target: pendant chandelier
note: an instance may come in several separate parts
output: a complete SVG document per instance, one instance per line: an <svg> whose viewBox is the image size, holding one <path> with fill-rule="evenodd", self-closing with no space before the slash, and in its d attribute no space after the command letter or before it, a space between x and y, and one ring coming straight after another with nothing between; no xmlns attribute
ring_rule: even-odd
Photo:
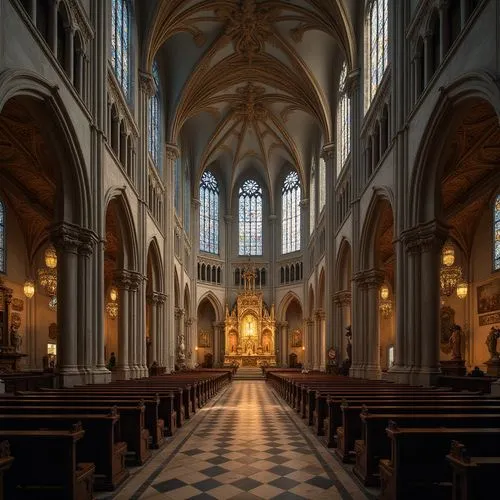
<svg viewBox="0 0 500 500"><path fill-rule="evenodd" d="M463 299L467 296L468 290L468 285L464 280L462 274L462 268L455 264L455 252L453 246L448 244L443 247L442 254L442 265L440 269L440 283L441 295L448 297L452 295L455 290L458 298Z"/></svg>
<svg viewBox="0 0 500 500"><path fill-rule="evenodd" d="M44 253L44 260L45 266L40 268L37 272L38 282L41 287L45 289L46 293L51 297L55 297L57 294L57 254L55 248L50 244L46 249Z"/></svg>
<svg viewBox="0 0 500 500"><path fill-rule="evenodd" d="M381 312L384 319L390 318L392 313L392 301L389 297L389 289L387 285L383 284L380 289L379 308Z"/></svg>

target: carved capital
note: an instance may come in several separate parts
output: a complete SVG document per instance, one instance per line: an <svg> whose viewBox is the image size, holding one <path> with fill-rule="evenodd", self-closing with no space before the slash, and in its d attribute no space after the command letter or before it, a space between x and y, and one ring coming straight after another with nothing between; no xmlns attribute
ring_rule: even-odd
<svg viewBox="0 0 500 500"><path fill-rule="evenodd" d="M140 90L144 93L150 98L155 95L157 89L155 83L154 79L151 73L148 73L143 71L139 71L139 86Z"/></svg>
<svg viewBox="0 0 500 500"><path fill-rule="evenodd" d="M185 313L185 310L181 308L177 307L176 307L174 312L175 318L176 319L182 319Z"/></svg>
<svg viewBox="0 0 500 500"><path fill-rule="evenodd" d="M166 145L165 143L166 158L172 162L176 160L176 159L180 157L180 151L176 144L167 143Z"/></svg>
<svg viewBox="0 0 500 500"><path fill-rule="evenodd" d="M336 147L335 143L331 143L324 145L321 155L325 162L332 161L334 161L333 160L335 156Z"/></svg>
<svg viewBox="0 0 500 500"><path fill-rule="evenodd" d="M352 296L351 291L349 290L344 290L338 292L334 294L334 303L341 307L349 306L351 304Z"/></svg>
<svg viewBox="0 0 500 500"><path fill-rule="evenodd" d="M132 283L132 278L129 271L123 269L121 270L116 270L113 276L113 280L119 290L130 290Z"/></svg>
<svg viewBox="0 0 500 500"><path fill-rule="evenodd" d="M65 222L53 225L50 232L52 241L57 250L61 252L77 253L82 241L82 229L78 226Z"/></svg>

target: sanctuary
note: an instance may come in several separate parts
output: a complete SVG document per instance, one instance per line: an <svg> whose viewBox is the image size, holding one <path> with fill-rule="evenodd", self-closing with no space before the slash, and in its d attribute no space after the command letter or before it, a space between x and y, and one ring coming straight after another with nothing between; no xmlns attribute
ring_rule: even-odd
<svg viewBox="0 0 500 500"><path fill-rule="evenodd" d="M268 309L263 300L263 292L255 290L256 271L249 266L243 271L244 290L237 298L236 304L230 314L228 305L226 303L225 324L225 365L230 365L236 362L241 366L254 367L263 364L276 365L275 338L275 330L276 326L274 304Z"/></svg>

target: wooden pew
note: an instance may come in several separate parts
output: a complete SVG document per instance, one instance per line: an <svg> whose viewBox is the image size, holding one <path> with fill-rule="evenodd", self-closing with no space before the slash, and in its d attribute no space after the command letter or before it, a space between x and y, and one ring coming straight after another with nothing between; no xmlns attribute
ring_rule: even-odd
<svg viewBox="0 0 500 500"><path fill-rule="evenodd" d="M67 407L69 412L74 407L93 407L97 406L102 407L104 403L117 407L120 418L120 429L122 439L127 442L127 462L137 465L143 465L151 456L151 452L148 448L149 431L144 428L144 421L145 407L142 402L135 400L116 399L108 398L106 400L92 399L72 399L54 395L48 395L40 398L28 397L0 397L0 413L3 406L21 405L25 407L29 406L36 407L44 406Z"/></svg>
<svg viewBox="0 0 500 500"><path fill-rule="evenodd" d="M6 498L4 494L4 482L3 477L6 472L11 466L14 459L10 454L10 446L8 440L0 441L0 500L4 500Z"/></svg>
<svg viewBox="0 0 500 500"><path fill-rule="evenodd" d="M465 445L471 455L497 456L500 448L500 428L410 428L400 429L394 423L386 431L391 444L391 454L390 459L382 459L379 464L381 489L379 500L415 500L419 499L434 500L451 498L452 470L446 458L449 452L452 440L457 440Z"/></svg>
<svg viewBox="0 0 500 500"><path fill-rule="evenodd" d="M80 424L73 426L72 430L0 430L0 440L8 439L11 451L15 458L4 479L5 495L6 499L25 500L90 500L94 499L93 490L93 478L95 467L93 463L77 463L76 455L77 442L83 437L84 433Z"/></svg>
<svg viewBox="0 0 500 500"><path fill-rule="evenodd" d="M369 406L363 405L350 405L346 402L342 407L343 418L341 426L337 428L337 445L334 451L344 462L348 462L355 457L355 441L361 439L362 431L362 423L361 414L380 414L384 413L415 414L423 413L442 414L470 413L474 414L491 413L500 413L500 400L492 400L489 404L485 401L470 401L464 400L426 400L420 401L412 400L378 401Z"/></svg>
<svg viewBox="0 0 500 500"><path fill-rule="evenodd" d="M80 413L71 407L72 413L62 414L60 408L50 408L48 412L43 408L26 408L20 407L9 407L8 415L2 407L0 417L0 428L7 430L35 430L39 429L62 430L70 428L73 423L81 422L85 433L77 446L77 462L95 463L94 487L96 491L113 490L117 487L129 476L129 472L125 469L125 457L127 450L126 442L119 441L119 417L116 408L107 413L103 412L94 414Z"/></svg>
<svg viewBox="0 0 500 500"><path fill-rule="evenodd" d="M326 436L326 443L328 447L335 447L337 428L341 426L343 421L343 414L342 407L349 404L358 405L364 405L371 408L379 406L389 406L394 405L395 399L393 395L382 395L373 393L369 395L353 395L341 397L327 396L328 417L324 421L325 432ZM415 395L410 398L399 395L397 398L397 402L405 405L420 404L428 405L435 404L459 405L463 402L476 401L481 401L481 404L492 404L496 405L500 400L484 399L484 397L479 395L465 395L453 393L449 394L434 393L429 395L421 394Z"/></svg>
<svg viewBox="0 0 500 500"><path fill-rule="evenodd" d="M405 414L401 413L371 414L361 414L362 426L362 439L355 442L356 463L353 470L354 474L367 486L377 486L379 482L379 475L378 460L391 456L390 444L385 435L385 430L390 422L397 422L397 426L412 428L433 428L438 426L456 428L493 428L500 427L500 412L485 414L458 413L450 414Z"/></svg>
<svg viewBox="0 0 500 500"><path fill-rule="evenodd" d="M489 500L493 492L498 489L498 479L500 472L500 456L471 456L463 443L453 440L451 444L451 448L450 452L446 457L453 470L452 500Z"/></svg>

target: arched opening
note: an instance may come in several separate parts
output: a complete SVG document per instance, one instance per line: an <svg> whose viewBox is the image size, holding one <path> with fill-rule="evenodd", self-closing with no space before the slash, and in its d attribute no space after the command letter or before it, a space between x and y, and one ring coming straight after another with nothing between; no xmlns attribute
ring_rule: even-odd
<svg viewBox="0 0 500 500"><path fill-rule="evenodd" d="M284 353L284 358L289 367L299 367L303 365L305 360L304 355L305 351L304 350L305 345L304 336L304 327L303 310L298 298L295 297L291 299L286 308L284 316L285 322L285 339L286 352Z"/></svg>
<svg viewBox="0 0 500 500"><path fill-rule="evenodd" d="M335 315L333 320L334 328L334 344L333 346L336 350L339 363L348 358L349 354L347 351L347 340L346 336L347 328L351 326L352 298L351 292L352 270L352 253L351 246L347 240L343 240L340 246L336 269L336 280L338 284L338 290L334 296L335 308Z"/></svg>
<svg viewBox="0 0 500 500"><path fill-rule="evenodd" d="M197 314L197 326L198 330L197 335L197 343L195 351L195 362L205 368L212 368L214 364L215 325L216 321L216 311L214 306L209 298L205 298L199 303Z"/></svg>

